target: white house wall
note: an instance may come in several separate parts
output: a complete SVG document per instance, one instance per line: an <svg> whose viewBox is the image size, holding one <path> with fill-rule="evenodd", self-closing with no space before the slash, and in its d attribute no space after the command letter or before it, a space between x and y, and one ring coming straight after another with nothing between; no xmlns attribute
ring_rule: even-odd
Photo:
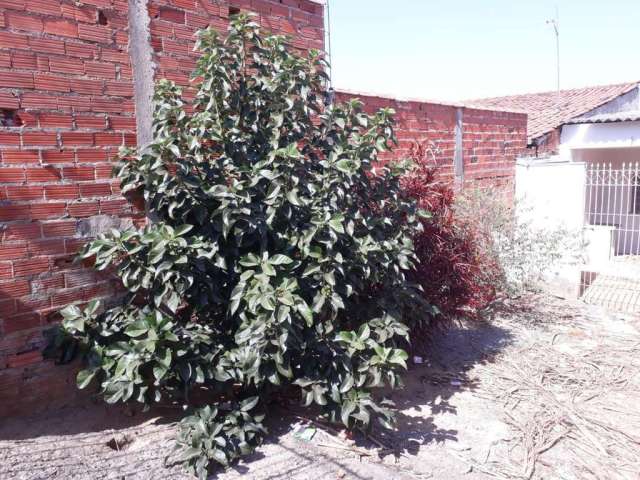
<svg viewBox="0 0 640 480"><path fill-rule="evenodd" d="M613 148L640 147L640 121L632 122L620 122L566 125L562 127L560 142L560 154L564 157L570 156L571 149L592 148Z"/></svg>
<svg viewBox="0 0 640 480"><path fill-rule="evenodd" d="M518 218L530 223L536 235L562 226L577 237L581 238L584 213L585 167L583 163L560 161L559 156L545 161L535 161L519 160L516 167L516 197L518 201ZM580 269L572 260L572 255L568 254L566 259L560 261L545 274L546 287L561 295L577 296L580 282Z"/></svg>
<svg viewBox="0 0 640 480"><path fill-rule="evenodd" d="M585 175L585 164L576 162L558 161L556 156L556 160L528 162L524 160L519 160L516 167L516 196L521 206L520 214L530 216L530 220L537 227L549 227L561 225L568 229L578 231L583 227L584 209Z"/></svg>

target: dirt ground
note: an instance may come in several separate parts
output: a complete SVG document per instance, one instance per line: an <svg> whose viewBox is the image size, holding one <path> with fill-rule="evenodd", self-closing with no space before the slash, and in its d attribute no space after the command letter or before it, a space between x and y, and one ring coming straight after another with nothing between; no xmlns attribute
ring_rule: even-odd
<svg viewBox="0 0 640 480"><path fill-rule="evenodd" d="M372 437L348 439L336 431L297 417L295 406L275 407L270 413L270 436L261 448L232 469L212 476L220 480L243 479L269 480L282 479L461 479L468 480L532 478L541 479L640 479L640 319L607 313L597 308L544 295L529 295L503 308L491 321L458 327L436 335L424 355L424 362L412 366L405 378L406 388L392 395L399 409L397 432L386 434L377 430ZM0 479L182 479L191 478L165 459L171 454L176 416L172 411L156 411L145 415L88 403L83 407L61 410L30 418L16 418L0 423ZM309 440L301 439L300 431L316 434Z"/></svg>

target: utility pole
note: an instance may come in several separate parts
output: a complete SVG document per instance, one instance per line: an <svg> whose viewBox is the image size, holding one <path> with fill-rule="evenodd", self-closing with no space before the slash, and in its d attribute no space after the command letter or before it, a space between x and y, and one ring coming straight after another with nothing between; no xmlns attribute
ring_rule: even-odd
<svg viewBox="0 0 640 480"><path fill-rule="evenodd" d="M556 38L556 47L557 87L557 108L559 111L561 102L560 93L560 53L559 30L559 10L557 5L556 8L556 14L554 19L547 20L546 23L552 25Z"/></svg>
<svg viewBox="0 0 640 480"><path fill-rule="evenodd" d="M324 11L325 17L325 32L326 30L325 39L326 44L325 49L325 54L327 55L329 64L328 71L328 97L325 104L329 105L333 104L335 99L335 92L333 86L333 67L332 63L333 59L332 56L331 33L331 19L330 0L325 0L325 7Z"/></svg>

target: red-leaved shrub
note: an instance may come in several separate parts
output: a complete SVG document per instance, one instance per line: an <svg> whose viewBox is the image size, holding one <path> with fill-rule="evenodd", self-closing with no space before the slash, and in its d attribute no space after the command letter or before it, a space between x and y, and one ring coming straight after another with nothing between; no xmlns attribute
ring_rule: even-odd
<svg viewBox="0 0 640 480"><path fill-rule="evenodd" d="M420 262L412 273L412 280L422 287L425 299L441 311L436 320L475 316L477 311L487 306L495 297L495 289L491 284L492 272L496 272L498 268L489 255L483 255L481 245L472 224L457 217L454 211L455 192L450 182L438 179L438 168L429 164L429 147L424 144L415 143L411 151L411 157L418 167L404 179L404 188L406 193L417 200L420 207L430 213L430 217L422 219L423 231L414 238L415 249Z"/></svg>

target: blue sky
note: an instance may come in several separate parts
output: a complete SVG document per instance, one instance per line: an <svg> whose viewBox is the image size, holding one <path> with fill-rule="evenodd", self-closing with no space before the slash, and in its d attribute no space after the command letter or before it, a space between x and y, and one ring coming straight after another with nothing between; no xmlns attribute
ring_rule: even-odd
<svg viewBox="0 0 640 480"><path fill-rule="evenodd" d="M556 89L556 65L555 38L552 27L544 22L553 17L558 4L560 23L561 87L566 88L640 80L640 0L330 0L333 77L334 87L430 99L453 100L552 90Z"/></svg>

